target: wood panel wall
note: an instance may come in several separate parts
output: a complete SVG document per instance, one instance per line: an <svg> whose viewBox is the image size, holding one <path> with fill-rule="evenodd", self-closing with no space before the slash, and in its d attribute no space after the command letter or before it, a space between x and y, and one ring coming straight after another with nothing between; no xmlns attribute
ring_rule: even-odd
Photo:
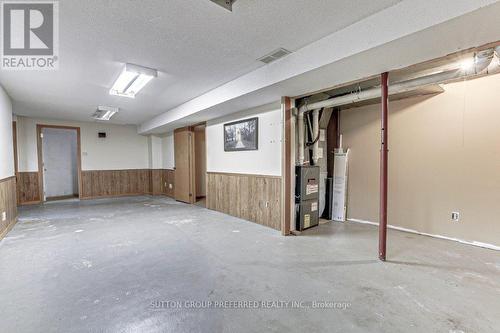
<svg viewBox="0 0 500 333"><path fill-rule="evenodd" d="M39 181L39 176L38 172L18 172L17 189L17 199L18 205L23 205L40 203L41 199Z"/></svg>
<svg viewBox="0 0 500 333"><path fill-rule="evenodd" d="M104 197L111 197L133 195L141 195L151 193L151 170L147 169L135 169L133 170L104 170L82 171L82 185L80 198L84 199Z"/></svg>
<svg viewBox="0 0 500 333"><path fill-rule="evenodd" d="M0 180L0 240L8 233L17 221L17 211L16 188L16 176ZM1 216L2 212L6 212L6 220L2 222Z"/></svg>
<svg viewBox="0 0 500 333"><path fill-rule="evenodd" d="M254 175L219 173L208 172L207 175L207 208L250 221L279 230L281 229L281 177Z"/></svg>
<svg viewBox="0 0 500 333"><path fill-rule="evenodd" d="M105 197L126 196L150 194L155 195L165 195L170 197L174 197L175 180L175 171L168 169L138 169L134 170L104 170L82 171L82 178L81 199L88 199ZM38 172L18 172L17 193L17 204L22 205L37 204L41 202L39 180L39 176Z"/></svg>
<svg viewBox="0 0 500 333"><path fill-rule="evenodd" d="M175 178L175 171L168 169L152 169L152 187L151 191L153 195L165 195L173 198L175 194L174 192Z"/></svg>
<svg viewBox="0 0 500 333"><path fill-rule="evenodd" d="M162 182L163 186L162 190L164 195L174 198L175 194L175 172L174 170L166 169L162 169Z"/></svg>
<svg viewBox="0 0 500 333"><path fill-rule="evenodd" d="M151 194L156 195L167 195L172 196L173 188L169 191L169 184L174 185L175 177L172 176L173 170L155 169L134 169L132 170L104 170L82 171L82 188L81 199L87 199L105 197L112 197Z"/></svg>

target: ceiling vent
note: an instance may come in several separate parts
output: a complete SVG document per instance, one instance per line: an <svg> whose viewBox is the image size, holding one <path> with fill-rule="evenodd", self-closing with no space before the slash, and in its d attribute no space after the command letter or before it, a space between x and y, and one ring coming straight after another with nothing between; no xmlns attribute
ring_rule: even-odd
<svg viewBox="0 0 500 333"><path fill-rule="evenodd" d="M258 59L258 60L266 64L268 64L286 56L290 54L291 52L283 48L280 48Z"/></svg>
<svg viewBox="0 0 500 333"><path fill-rule="evenodd" d="M113 107L102 106L98 106L97 110L96 111L93 115L92 117L96 120L103 121L109 121L113 115L114 115L119 112L119 108Z"/></svg>
<svg viewBox="0 0 500 333"><path fill-rule="evenodd" d="M226 9L230 11L232 11L232 7L234 3L237 0L209 0L211 1Z"/></svg>

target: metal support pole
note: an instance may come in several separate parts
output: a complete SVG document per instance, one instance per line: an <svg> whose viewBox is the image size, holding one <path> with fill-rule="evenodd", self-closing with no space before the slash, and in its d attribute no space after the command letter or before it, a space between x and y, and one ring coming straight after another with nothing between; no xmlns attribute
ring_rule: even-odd
<svg viewBox="0 0 500 333"><path fill-rule="evenodd" d="M387 223L387 208L388 186L388 72L381 74L381 80L382 98L381 102L382 106L381 113L381 140L380 163L380 203L379 214L380 212L379 221L379 259L385 262L386 258Z"/></svg>

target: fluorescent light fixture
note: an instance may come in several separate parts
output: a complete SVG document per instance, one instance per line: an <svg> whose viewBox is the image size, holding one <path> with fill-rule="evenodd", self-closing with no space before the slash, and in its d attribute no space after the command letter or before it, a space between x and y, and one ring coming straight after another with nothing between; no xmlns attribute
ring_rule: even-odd
<svg viewBox="0 0 500 333"><path fill-rule="evenodd" d="M97 120L105 121L109 121L113 115L114 115L119 112L119 108L113 107L102 106L98 106L97 111L93 114L93 118Z"/></svg>
<svg viewBox="0 0 500 333"><path fill-rule="evenodd" d="M120 75L109 92L112 95L121 96L123 97L134 98L137 93L146 86L149 81L158 76L157 70L136 65L132 64L126 64L125 67Z"/></svg>

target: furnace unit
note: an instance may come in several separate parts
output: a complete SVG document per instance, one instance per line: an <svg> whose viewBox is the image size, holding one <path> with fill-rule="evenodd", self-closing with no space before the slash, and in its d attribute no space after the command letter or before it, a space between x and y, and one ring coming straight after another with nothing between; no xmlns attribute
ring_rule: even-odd
<svg viewBox="0 0 500 333"><path fill-rule="evenodd" d="M296 216L296 230L300 231L319 225L319 188L320 168L317 166L296 166L296 183L295 194Z"/></svg>

